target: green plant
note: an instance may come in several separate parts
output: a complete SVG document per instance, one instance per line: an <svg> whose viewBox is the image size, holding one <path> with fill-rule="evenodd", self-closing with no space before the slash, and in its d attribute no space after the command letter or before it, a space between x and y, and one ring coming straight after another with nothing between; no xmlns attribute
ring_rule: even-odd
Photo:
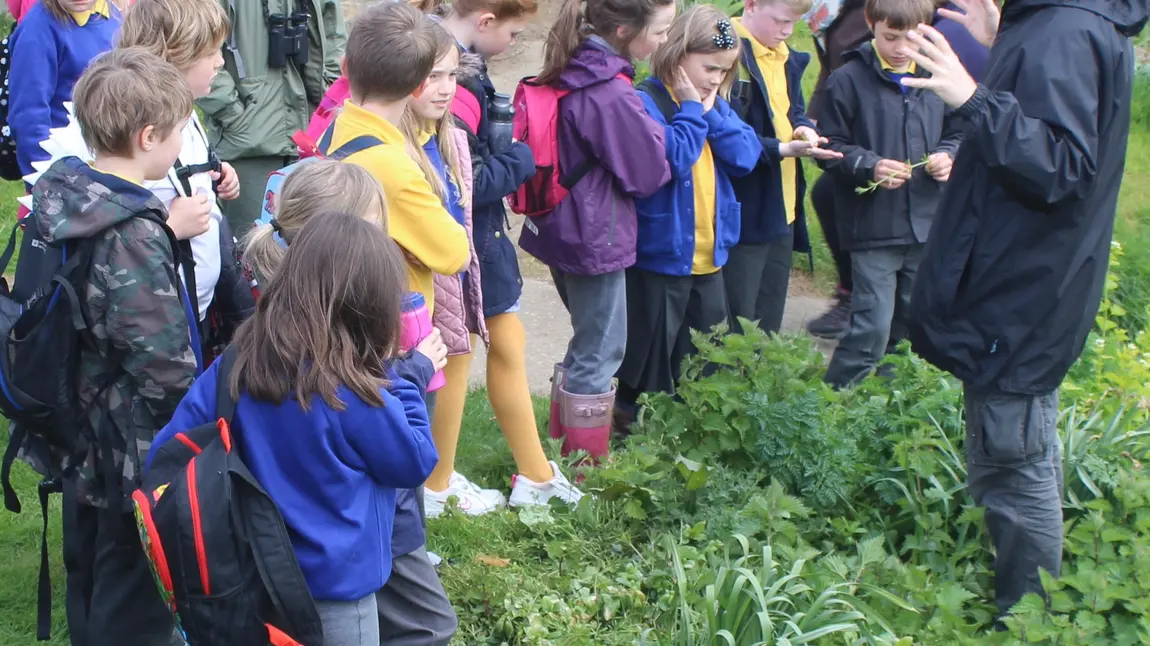
<svg viewBox="0 0 1150 646"><path fill-rule="evenodd" d="M812 564L817 552L807 551L789 559L768 545L755 552L745 536L735 535L740 551L737 557L725 556L715 566L713 575L698 595L690 588L699 582L689 581L676 543L668 537L664 542L673 563L679 599L676 627L668 644L675 646L709 646L713 644L752 646L779 644L811 644L832 636L863 637L871 644L910 644L910 639L897 640L890 631L889 625L866 606L854 594L861 584L852 578L853 573L843 558L831 557ZM876 549L872 546L858 549L869 558L862 566L882 557L881 546Z"/></svg>

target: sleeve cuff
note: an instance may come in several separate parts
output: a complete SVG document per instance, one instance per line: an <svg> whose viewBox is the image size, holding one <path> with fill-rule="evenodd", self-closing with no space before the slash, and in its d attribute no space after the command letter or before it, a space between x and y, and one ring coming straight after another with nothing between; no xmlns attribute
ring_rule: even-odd
<svg viewBox="0 0 1150 646"><path fill-rule="evenodd" d="M969 119L982 110L989 100L990 92L984 85L979 84L976 89L975 93L965 103L954 110L951 117L962 119Z"/></svg>

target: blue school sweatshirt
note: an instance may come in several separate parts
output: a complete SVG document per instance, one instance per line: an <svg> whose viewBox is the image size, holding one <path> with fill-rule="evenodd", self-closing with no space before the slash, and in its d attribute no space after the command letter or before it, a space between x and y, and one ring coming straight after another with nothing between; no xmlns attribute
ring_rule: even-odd
<svg viewBox="0 0 1150 646"><path fill-rule="evenodd" d="M238 400L232 426L243 461L277 505L289 531L294 550L313 597L318 600L345 601L358 600L381 589L390 577L392 562L391 548L397 489L421 486L438 461L421 388L389 370L389 386L382 390L383 407L370 406L344 386L336 393L347 409L339 412L327 406L319 396L313 396L307 412L293 398L280 403L256 400L243 392ZM214 421L218 360L195 382L169 422L154 440L147 462L149 466L157 448L177 433Z"/></svg>
<svg viewBox="0 0 1150 646"><path fill-rule="evenodd" d="M32 162L49 159L39 144L49 137L51 128L65 126L69 120L63 103L71 101L73 86L92 59L112 48L114 38L122 22L118 9L109 1L109 17L94 13L81 28L71 17L59 22L40 2L33 6L16 28L10 41L11 65L8 79L10 98L8 121L16 141L18 161L23 174L33 172Z"/></svg>
<svg viewBox="0 0 1150 646"><path fill-rule="evenodd" d="M696 229L694 167L702 154L705 142L710 142L715 168L714 266L720 268L726 264L730 248L740 241L741 209L730 178L745 176L754 170L762 155L762 146L756 132L736 115L724 99L717 98L712 109L704 113L702 103L695 101L674 104L666 87L653 77L640 95L648 115L665 130L666 153L672 176L671 181L649 197L636 199L638 230L636 267L663 275L691 276L693 267ZM671 101L675 106L675 114L668 120L652 93L661 93L661 101Z"/></svg>

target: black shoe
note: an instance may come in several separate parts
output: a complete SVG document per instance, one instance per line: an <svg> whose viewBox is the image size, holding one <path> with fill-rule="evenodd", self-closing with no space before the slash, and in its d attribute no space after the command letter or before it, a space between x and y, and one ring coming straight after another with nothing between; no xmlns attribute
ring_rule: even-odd
<svg viewBox="0 0 1150 646"><path fill-rule="evenodd" d="M849 327L850 315L850 294L841 291L836 294L835 303L828 311L819 317L808 322L807 330L811 335L825 339L838 340L845 336Z"/></svg>

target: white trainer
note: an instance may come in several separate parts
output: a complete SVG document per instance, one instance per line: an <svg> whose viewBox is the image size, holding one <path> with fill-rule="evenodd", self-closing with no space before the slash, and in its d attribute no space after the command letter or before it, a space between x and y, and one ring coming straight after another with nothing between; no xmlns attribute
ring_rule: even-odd
<svg viewBox="0 0 1150 646"><path fill-rule="evenodd" d="M450 497L457 497L457 504L460 510L469 515L478 516L495 511L505 506L507 498L500 492L493 489L482 489L460 474L456 472L451 475L448 488L441 492L435 492L425 487L424 498L426 517L433 518L443 514Z"/></svg>
<svg viewBox="0 0 1150 646"><path fill-rule="evenodd" d="M577 505L584 494L569 481L561 472L557 464L553 461L549 463L553 472L553 478L543 483L537 483L520 474L513 476L513 484L509 502L510 507L518 507L536 505L546 505L552 498L557 498L573 506Z"/></svg>

